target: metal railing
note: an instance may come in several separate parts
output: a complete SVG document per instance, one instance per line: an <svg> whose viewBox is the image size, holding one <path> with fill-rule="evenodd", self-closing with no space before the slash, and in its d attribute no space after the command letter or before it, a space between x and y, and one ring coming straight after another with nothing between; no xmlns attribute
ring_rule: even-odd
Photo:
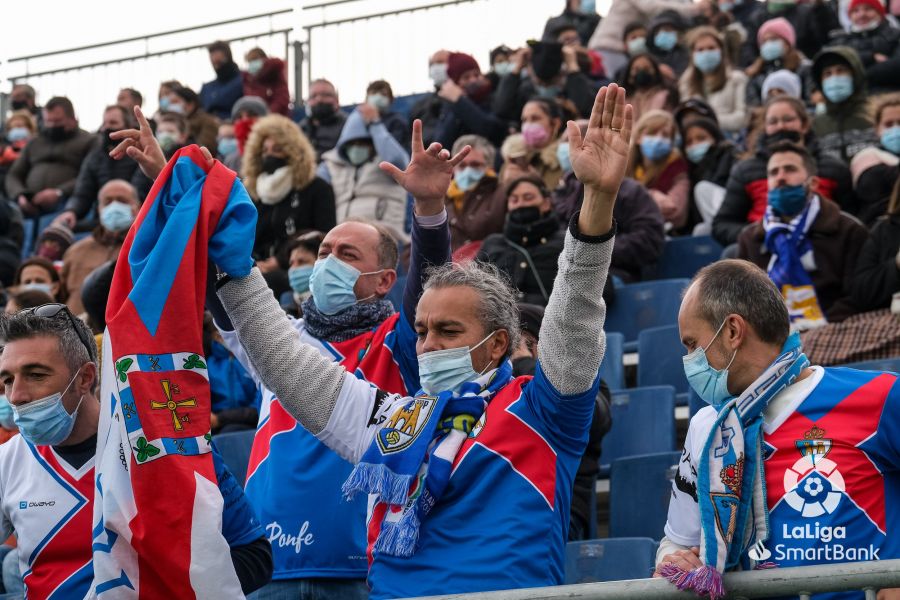
<svg viewBox="0 0 900 600"><path fill-rule="evenodd" d="M875 600L878 589L900 587L900 559L891 560L817 565L813 566L728 573L723 577L728 598L752 600L780 596L796 596L803 600L809 600L810 594L863 590L866 600ZM612 582L465 594L454 594L424 597L409 600L633 600L698 600L695 594L678 590L666 580L657 578Z"/></svg>

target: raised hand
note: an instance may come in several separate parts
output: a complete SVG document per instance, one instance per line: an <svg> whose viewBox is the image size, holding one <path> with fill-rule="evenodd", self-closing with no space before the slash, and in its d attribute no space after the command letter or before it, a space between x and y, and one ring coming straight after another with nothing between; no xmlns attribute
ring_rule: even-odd
<svg viewBox="0 0 900 600"><path fill-rule="evenodd" d="M416 214L420 215L437 214L443 207L444 199L452 179L454 167L462 161L471 151L471 146L466 146L452 158L450 152L437 143L432 143L426 150L423 145L421 121L417 119L413 122L412 135L412 152L411 161L404 171L387 162L381 162L379 166L382 170L392 176L394 180L413 196L416 204Z"/></svg>
<svg viewBox="0 0 900 600"><path fill-rule="evenodd" d="M137 162L142 172L153 181L161 173L166 163L166 158L148 123L139 106L134 106L134 114L139 125L139 129L128 129L110 133L110 140L122 140L108 155L118 161L127 155Z"/></svg>
<svg viewBox="0 0 900 600"><path fill-rule="evenodd" d="M598 92L591 114L587 131L583 139L579 128L572 120L567 124L572 168L577 178L587 187L592 187L601 192L616 194L626 172L633 119L632 106L625 104L625 90L613 83Z"/></svg>

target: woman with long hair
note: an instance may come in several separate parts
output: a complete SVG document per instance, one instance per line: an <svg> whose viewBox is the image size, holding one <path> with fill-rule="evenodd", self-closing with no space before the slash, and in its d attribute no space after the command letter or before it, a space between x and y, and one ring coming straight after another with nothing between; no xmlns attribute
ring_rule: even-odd
<svg viewBox="0 0 900 600"><path fill-rule="evenodd" d="M888 204L887 213L881 217L871 231L870 236L860 251L851 290L853 302L860 311L867 311L891 307L893 295L900 292L900 179L894 185Z"/></svg>

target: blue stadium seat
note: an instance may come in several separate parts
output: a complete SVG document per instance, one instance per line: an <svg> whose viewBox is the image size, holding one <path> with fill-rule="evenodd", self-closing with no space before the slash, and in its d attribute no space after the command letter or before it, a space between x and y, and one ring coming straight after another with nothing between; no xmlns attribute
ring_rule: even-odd
<svg viewBox="0 0 900 600"><path fill-rule="evenodd" d="M618 459L612 462L610 484L610 522L609 533L610 537L649 537L658 541L663 537L673 479L681 453L669 451L661 453L641 455ZM640 436L647 435L644 431L636 431L633 435Z"/></svg>
<svg viewBox="0 0 900 600"><path fill-rule="evenodd" d="M682 358L686 352L680 340L679 329L677 325L670 325L642 330L638 337L638 350L639 360L637 372L637 383L638 387L661 385L670 385L674 387L677 394L687 394L689 386L685 375Z"/></svg>
<svg viewBox="0 0 900 600"><path fill-rule="evenodd" d="M692 278L700 269L720 259L723 247L710 236L684 237L672 238L666 241L662 255L657 263L653 279Z"/></svg>
<svg viewBox="0 0 900 600"><path fill-rule="evenodd" d="M245 483L252 444L256 430L241 431L218 434L213 437L216 448L227 466L242 487Z"/></svg>
<svg viewBox="0 0 900 600"><path fill-rule="evenodd" d="M655 566L655 556L658 544L651 538L615 538L570 542L566 546L566 565L565 584L574 584L647 578L650 577Z"/></svg>
<svg viewBox="0 0 900 600"><path fill-rule="evenodd" d="M409 119L412 107L423 98L430 95L431 92L412 94L395 98L393 103L391 106L391 110L400 114Z"/></svg>
<svg viewBox="0 0 900 600"><path fill-rule="evenodd" d="M672 386L657 386L622 390L613 394L611 400L611 411L612 425L610 431L603 438L601 456L601 476L606 476L612 463L618 458L649 453L672 451L675 447L675 419L674 415L675 391Z"/></svg>
<svg viewBox="0 0 900 600"><path fill-rule="evenodd" d="M616 289L616 297L607 315L605 329L623 333L625 337L625 353L637 351L637 342L639 334L642 330L654 327L676 324L682 293L689 283L690 279L669 279L629 284Z"/></svg>
<svg viewBox="0 0 900 600"><path fill-rule="evenodd" d="M625 376L623 360L624 335L617 332L608 332L606 335L606 351L600 366L600 375L602 379L609 387L613 391L625 388Z"/></svg>
<svg viewBox="0 0 900 600"><path fill-rule="evenodd" d="M839 366L861 370L876 371L886 371L896 373L900 373L900 357L895 358L881 359L877 359L848 364Z"/></svg>

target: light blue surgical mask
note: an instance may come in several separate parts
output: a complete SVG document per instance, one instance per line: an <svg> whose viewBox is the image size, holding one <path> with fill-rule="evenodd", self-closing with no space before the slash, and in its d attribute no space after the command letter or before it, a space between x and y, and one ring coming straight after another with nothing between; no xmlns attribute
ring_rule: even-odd
<svg viewBox="0 0 900 600"><path fill-rule="evenodd" d="M561 92L560 86L556 85L545 86L539 84L535 84L535 89L538 97L549 99L553 99L557 97Z"/></svg>
<svg viewBox="0 0 900 600"><path fill-rule="evenodd" d="M827 99L833 103L841 103L848 99L853 93L854 89L853 80L850 75L834 75L822 81L822 90Z"/></svg>
<svg viewBox="0 0 900 600"><path fill-rule="evenodd" d="M29 137L30 132L27 128L23 127L14 127L9 129L6 137L9 142L15 142L23 140Z"/></svg>
<svg viewBox="0 0 900 600"><path fill-rule="evenodd" d="M114 201L100 210L100 223L106 229L113 232L118 232L126 230L130 227L133 222L135 217L131 206L122 202Z"/></svg>
<svg viewBox="0 0 900 600"><path fill-rule="evenodd" d="M672 142L667 138L659 136L645 136L641 139L640 146L642 155L651 161L659 161L667 157L670 153L672 149Z"/></svg>
<svg viewBox="0 0 900 600"><path fill-rule="evenodd" d="M367 162L371 157L372 152L370 148L366 146L355 144L349 145L344 149L348 160L351 164L358 167Z"/></svg>
<svg viewBox="0 0 900 600"><path fill-rule="evenodd" d="M490 368L490 360L479 373L475 371L472 364L471 353L497 332L492 332L472 348L466 346L455 348L427 352L418 356L419 377L424 392L431 395L436 395L444 391L456 392L462 384L476 379Z"/></svg>
<svg viewBox="0 0 900 600"><path fill-rule="evenodd" d="M729 12L735 7L734 3L728 2L719 2L719 10L723 12Z"/></svg>
<svg viewBox="0 0 900 600"><path fill-rule="evenodd" d="M882 146L894 154L900 155L900 124L887 129L881 134L880 139Z"/></svg>
<svg viewBox="0 0 900 600"><path fill-rule="evenodd" d="M568 142L560 142L557 147L557 158L561 168L564 173L572 170L570 155L570 148Z"/></svg>
<svg viewBox="0 0 900 600"><path fill-rule="evenodd" d="M654 45L659 49L665 52L671 51L676 46L678 39L677 31L658 31L654 37Z"/></svg>
<svg viewBox="0 0 900 600"><path fill-rule="evenodd" d="M64 407L62 399L78 375L79 369L64 390L13 408L15 423L26 440L36 445L55 445L61 443L67 439L71 433L83 398L82 396L73 413L69 414Z"/></svg>
<svg viewBox="0 0 900 600"><path fill-rule="evenodd" d="M627 51L630 56L635 56L641 54L647 53L646 41L646 37L637 37L639 38L634 38L628 41L626 45L627 47Z"/></svg>
<svg viewBox="0 0 900 600"><path fill-rule="evenodd" d="M288 277L290 286L295 293L302 294L310 290L310 280L314 267L311 265L304 265L306 266L291 267L288 271Z"/></svg>
<svg viewBox="0 0 900 600"><path fill-rule="evenodd" d="M596 13L596 0L581 0L580 9L581 14L587 14Z"/></svg>
<svg viewBox="0 0 900 600"><path fill-rule="evenodd" d="M35 290L43 292L51 296L54 296L51 284L46 283L32 282L34 283L29 283L22 286L24 289L31 290Z"/></svg>
<svg viewBox="0 0 900 600"><path fill-rule="evenodd" d="M513 62L508 61L507 62L495 63L494 68L493 66L494 71L498 76L502 77L512 73L514 68Z"/></svg>
<svg viewBox="0 0 900 600"><path fill-rule="evenodd" d="M232 154L238 150L238 143L235 137L223 137L218 141L217 148L219 156L226 157Z"/></svg>
<svg viewBox="0 0 900 600"><path fill-rule="evenodd" d="M454 180L457 186L462 192L466 192L474 188L486 173L483 169L477 169L473 167L466 167L460 170L459 170L454 173Z"/></svg>
<svg viewBox="0 0 900 600"><path fill-rule="evenodd" d="M14 410L5 394L0 396L0 424L4 429L11 430L15 429Z"/></svg>
<svg viewBox="0 0 900 600"><path fill-rule="evenodd" d="M255 59L248 61L247 71L252 75L256 75L262 68L264 63L264 59Z"/></svg>
<svg viewBox="0 0 900 600"><path fill-rule="evenodd" d="M387 110L391 103L389 98L383 94L375 93L367 96L366 103L375 108L381 112Z"/></svg>
<svg viewBox="0 0 900 600"><path fill-rule="evenodd" d="M689 161L695 164L700 163L707 154L712 145L711 142L699 142L686 148L685 152Z"/></svg>
<svg viewBox="0 0 900 600"><path fill-rule="evenodd" d="M351 265L339 259L333 254L316 262L311 273L309 284L317 309L327 315L332 315L345 310L359 301L356 296L354 290L355 285L360 276L382 273L384 269L372 272L362 273ZM371 296L361 300L368 300Z"/></svg>
<svg viewBox="0 0 900 600"><path fill-rule="evenodd" d="M770 40L763 43L760 48L760 54L764 61L770 62L778 59L782 57L784 53L784 44L779 40Z"/></svg>
<svg viewBox="0 0 900 600"><path fill-rule="evenodd" d="M689 354L683 357L684 371L689 384L701 399L717 409L733 397L727 386L729 372L728 371L737 354L737 348L725 369L717 370L710 366L706 352L721 332L726 322L724 320L706 347L699 347Z"/></svg>
<svg viewBox="0 0 900 600"><path fill-rule="evenodd" d="M185 105L178 103L174 103L169 102L167 110L174 113L184 115L186 112Z"/></svg>
<svg viewBox="0 0 900 600"><path fill-rule="evenodd" d="M177 137L170 132L162 131L158 131L156 135L157 141L159 142L160 146L165 153L175 149L179 143Z"/></svg>
<svg viewBox="0 0 900 600"><path fill-rule="evenodd" d="M163 97L159 99L159 109L161 112L165 112L169 111L170 105L170 101L167 97Z"/></svg>
<svg viewBox="0 0 900 600"><path fill-rule="evenodd" d="M722 59L721 51L718 49L711 49L709 50L697 51L693 53L693 63L702 73L710 73L716 70L721 63Z"/></svg>

